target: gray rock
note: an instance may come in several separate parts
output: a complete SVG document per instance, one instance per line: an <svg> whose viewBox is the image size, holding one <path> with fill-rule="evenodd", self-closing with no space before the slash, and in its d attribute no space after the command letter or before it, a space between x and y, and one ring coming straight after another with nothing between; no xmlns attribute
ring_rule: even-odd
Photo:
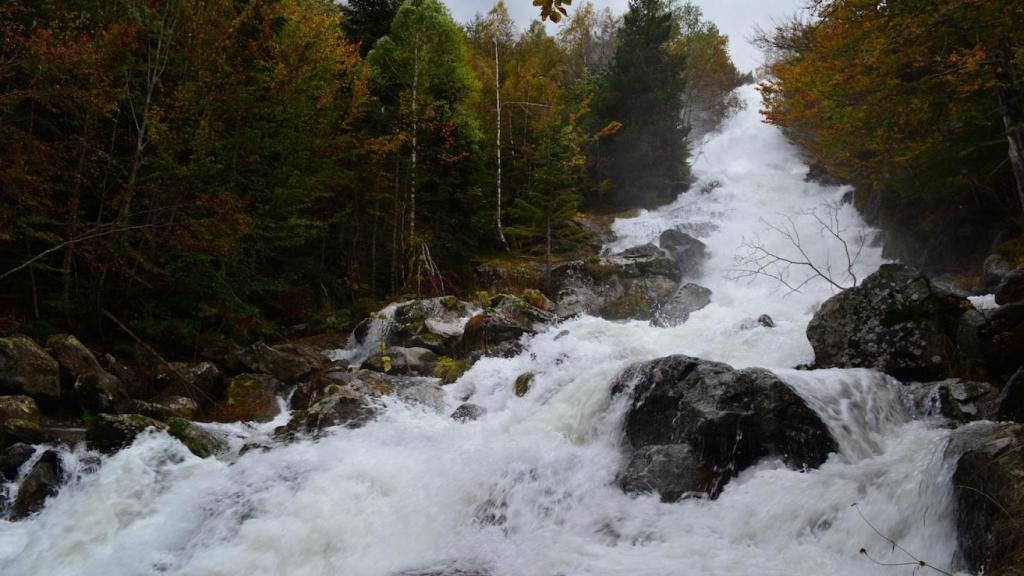
<svg viewBox="0 0 1024 576"><path fill-rule="evenodd" d="M995 387L987 383L954 378L932 383L913 383L908 386L908 391L913 399L914 405L918 412L925 416L940 416L961 423L970 421L991 419L996 415L999 392Z"/></svg>
<svg viewBox="0 0 1024 576"><path fill-rule="evenodd" d="M1024 533L1020 529L1021 512L1024 506L1024 425L1004 423L977 422L956 429L952 434L946 450L946 458L957 460L952 481L957 512L956 521L958 545L955 561L971 573L1000 574L1024 574L1024 558L1019 554L1024 545Z"/></svg>
<svg viewBox="0 0 1024 576"><path fill-rule="evenodd" d="M774 328L776 325L773 319L767 314L763 314L757 317L757 323L763 327L768 328Z"/></svg>
<svg viewBox="0 0 1024 576"><path fill-rule="evenodd" d="M43 507L47 498L54 496L58 493L64 473L59 456L56 451L46 450L34 464L20 485L10 513L10 520L20 520L40 511Z"/></svg>
<svg viewBox="0 0 1024 576"><path fill-rule="evenodd" d="M1014 374L1004 386L999 396L998 400L997 419L1004 421L1024 422L1024 366Z"/></svg>
<svg viewBox="0 0 1024 576"><path fill-rule="evenodd" d="M535 334L541 327L555 321L555 315L536 307L515 296L507 295L498 295L491 299L487 308L475 315L466 323L459 346L460 351L464 354L479 353L494 356L510 356L519 352L519 341L522 336Z"/></svg>
<svg viewBox="0 0 1024 576"><path fill-rule="evenodd" d="M206 458L227 450L227 445L224 440L215 435L196 424L184 418L172 417L167 421L168 433L180 441L194 454L201 458Z"/></svg>
<svg viewBox="0 0 1024 576"><path fill-rule="evenodd" d="M132 413L138 413L159 420L166 420L173 417L177 417L189 419L195 417L199 409L198 403L190 398L176 395L169 395L148 402L137 400L131 401L128 407Z"/></svg>
<svg viewBox="0 0 1024 576"><path fill-rule="evenodd" d="M409 348L393 346L386 349L384 353L372 356L365 362L365 366L372 370L398 375L419 375L424 376L432 374L438 359L437 355L429 349L413 347Z"/></svg>
<svg viewBox="0 0 1024 576"><path fill-rule="evenodd" d="M439 355L453 356L459 343L465 318L471 315L475 309L474 305L451 296L413 300L401 303L396 306L390 325L384 334L385 346L426 348ZM353 334L358 343L362 345L373 324L383 322L379 313L361 322Z"/></svg>
<svg viewBox="0 0 1024 576"><path fill-rule="evenodd" d="M299 353L296 348L272 347L260 342L236 353L236 359L251 372L265 373L286 384L293 384L310 375L319 365L327 362L326 357L320 357L318 362L314 351L308 350L303 353Z"/></svg>
<svg viewBox="0 0 1024 576"><path fill-rule="evenodd" d="M1001 305L1015 303L1024 300L1024 268L1018 268L1007 273L1002 279L994 291L995 299L996 303Z"/></svg>
<svg viewBox="0 0 1024 576"><path fill-rule="evenodd" d="M676 264L681 275L691 277L699 275L704 263L708 256L705 244L678 228L665 230L659 237L660 246Z"/></svg>
<svg viewBox="0 0 1024 576"><path fill-rule="evenodd" d="M9 396L0 396L0 422L2 422L13 419L39 423L41 418L40 412L35 400L28 396L22 395L11 395Z"/></svg>
<svg viewBox="0 0 1024 576"><path fill-rule="evenodd" d="M673 260L663 255L647 254L624 256L620 255L566 263L555 267L551 274L552 285L556 294L557 314L562 318L584 313L592 314L611 320L640 319L650 321L657 305L666 301L677 289L681 275L679 268Z"/></svg>
<svg viewBox="0 0 1024 576"><path fill-rule="evenodd" d="M631 459L624 472L620 475L619 482L623 490L629 493L658 493L664 502L673 502L692 494L705 494L714 479L702 465L690 446L686 444L669 444L644 446L633 452Z"/></svg>
<svg viewBox="0 0 1024 576"><path fill-rule="evenodd" d="M478 405L470 403L464 403L459 405L451 415L451 419L461 422L466 422L478 420L481 417L486 413L486 409Z"/></svg>
<svg viewBox="0 0 1024 576"><path fill-rule="evenodd" d="M675 293L665 302L657 307L650 325L660 327L672 327L677 326L687 321L690 314L704 308L710 303L712 291L704 287L693 283L688 283L679 287Z"/></svg>
<svg viewBox="0 0 1024 576"><path fill-rule="evenodd" d="M809 324L806 333L815 352L815 366L820 368L835 367L865 367L879 370L902 380L933 380L945 377L955 362L957 332L961 316L972 308L969 301L936 286L921 274L903 265L887 264L865 279L859 286L845 290L824 302Z"/></svg>
<svg viewBox="0 0 1024 576"><path fill-rule="evenodd" d="M0 338L0 390L16 394L24 394L35 397L59 399L61 395L58 363L32 340L24 336L13 336L6 338Z"/></svg>
<svg viewBox="0 0 1024 576"><path fill-rule="evenodd" d="M138 435L151 428L164 430L168 427L163 423L138 414L125 414L119 415L99 414L91 422L86 434L87 441L92 448L107 453L112 453L132 443Z"/></svg>
<svg viewBox="0 0 1024 576"><path fill-rule="evenodd" d="M8 447L0 453L0 476L4 477L10 480L15 480L22 466L31 459L35 452L35 448L29 444L21 443L17 443Z"/></svg>
<svg viewBox="0 0 1024 576"><path fill-rule="evenodd" d="M764 369L735 370L725 364L677 355L635 365L619 376L612 393L630 392L632 400L625 420L625 437L634 450L655 446L686 446L690 448L686 461L668 462L668 456L684 454L679 448L663 448L640 456L635 465L661 478L675 480L658 484L664 498L692 491L705 492L714 499L731 478L763 458L778 458L793 468L818 467L836 448L836 444L824 423L785 382ZM640 476L627 468L626 476Z"/></svg>
<svg viewBox="0 0 1024 576"><path fill-rule="evenodd" d="M223 376L217 367L211 363L206 361L193 364L181 362L173 362L169 365L162 365L157 368L156 383L162 395L181 395L192 398L203 403L209 403L221 397L224 392L225 381Z"/></svg>
<svg viewBox="0 0 1024 576"><path fill-rule="evenodd" d="M73 397L83 406L94 411L113 412L121 410L129 399L129 395L121 381L103 368L91 351L80 342L75 336L67 334L58 334L47 339L47 350L59 363L62 389L73 393Z"/></svg>

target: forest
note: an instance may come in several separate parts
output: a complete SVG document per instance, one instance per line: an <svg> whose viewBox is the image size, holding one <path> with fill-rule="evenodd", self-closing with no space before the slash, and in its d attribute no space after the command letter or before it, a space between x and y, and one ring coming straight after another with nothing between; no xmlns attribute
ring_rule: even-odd
<svg viewBox="0 0 1024 576"><path fill-rule="evenodd" d="M478 285L476 266L489 259L535 264L580 251L587 234L577 216L662 204L689 186L689 131L709 131L736 106L729 93L744 80L729 60L726 38L691 4L660 0L633 0L623 17L580 4L550 36L540 21L518 31L502 2L461 26L438 0L353 0L345 5L323 0L112 1L12 0L0 7L0 318L3 331L41 335L67 330L99 340L124 337L115 320L145 340L194 352L205 340L279 338L296 323L315 329L344 329L371 309L400 295L470 294Z"/></svg>

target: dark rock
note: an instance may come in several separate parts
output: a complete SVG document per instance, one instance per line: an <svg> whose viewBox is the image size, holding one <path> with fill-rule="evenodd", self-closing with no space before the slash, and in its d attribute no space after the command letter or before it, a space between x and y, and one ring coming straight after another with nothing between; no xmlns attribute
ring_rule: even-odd
<svg viewBox="0 0 1024 576"><path fill-rule="evenodd" d="M663 462L671 454L682 454L678 448L649 451L637 461L638 470L627 471L626 477L647 477L655 472L678 483L661 487L669 492L663 498L698 487L715 498L726 483L744 469L764 458L778 458L791 467L818 467L837 447L824 423L785 382L764 369L735 370L725 364L678 355L635 365L621 374L612 390L614 394L631 388L632 400L625 422L625 437L634 450L654 446L687 445L699 464ZM641 475L648 458L653 464L655 453L659 457L656 467Z"/></svg>
<svg viewBox="0 0 1024 576"><path fill-rule="evenodd" d="M688 283L679 287L677 291L665 302L658 306L650 325L661 327L672 327L677 326L687 321L690 314L706 307L711 301L711 290L693 283Z"/></svg>
<svg viewBox="0 0 1024 576"><path fill-rule="evenodd" d="M40 444L49 442L54 439L53 435L36 421L11 418L0 422L0 450L17 443L34 444Z"/></svg>
<svg viewBox="0 0 1024 576"><path fill-rule="evenodd" d="M767 314L761 314L757 319L757 323L763 327L768 328L774 328L776 325L773 319Z"/></svg>
<svg viewBox="0 0 1024 576"><path fill-rule="evenodd" d="M996 414L998 390L990 384L959 379L948 379L938 382L910 384L908 388L917 411L926 416L940 416L958 422L966 422L990 419Z"/></svg>
<svg viewBox="0 0 1024 576"><path fill-rule="evenodd" d="M641 245L632 247L615 254L615 256L623 258L640 258L663 257L667 256L667 253L653 243L648 243Z"/></svg>
<svg viewBox="0 0 1024 576"><path fill-rule="evenodd" d="M223 401L212 410L209 415L211 420L221 422L251 421L262 422L269 422L281 411L278 402L278 394L284 387L282 383L272 376L264 374L241 374L231 378L228 382Z"/></svg>
<svg viewBox="0 0 1024 576"><path fill-rule="evenodd" d="M35 397L58 399L61 394L58 363L32 340L24 336L13 336L6 338L0 338L0 389L15 394L24 394Z"/></svg>
<svg viewBox="0 0 1024 576"><path fill-rule="evenodd" d="M320 357L318 362L316 357L317 353L311 350L306 350L302 353L298 353L294 347L289 349L280 347L272 347L260 342L237 353L236 358L248 371L268 374L287 384L293 384L311 374L320 365L328 360L324 357Z"/></svg>
<svg viewBox="0 0 1024 576"><path fill-rule="evenodd" d="M199 404L186 396L168 395L148 402L137 400L131 401L128 406L131 412L141 414L155 419L164 421L173 417L191 419L199 412Z"/></svg>
<svg viewBox="0 0 1024 576"><path fill-rule="evenodd" d="M129 395L121 381L102 367L91 351L72 335L66 334L57 334L47 340L47 350L57 361L60 367L61 386L64 391L71 391L76 401L86 408L96 411L111 412L119 411L129 401Z"/></svg>
<svg viewBox="0 0 1024 576"><path fill-rule="evenodd" d="M994 292L1003 280L1013 269L1012 263L1000 254L991 254L984 260L983 267L983 281L982 288L988 292Z"/></svg>
<svg viewBox="0 0 1024 576"><path fill-rule="evenodd" d="M17 443L8 447L0 453L0 475L11 480L15 480L21 467L32 458L35 452L35 448L29 444L21 443Z"/></svg>
<svg viewBox="0 0 1024 576"><path fill-rule="evenodd" d="M486 413L486 409L478 405L470 403L464 403L459 405L451 415L451 419L461 422L466 422L478 420L481 417Z"/></svg>
<svg viewBox="0 0 1024 576"><path fill-rule="evenodd" d="M691 494L705 494L710 492L715 478L701 463L688 444L669 444L645 446L635 451L624 472L620 475L619 482L623 490L629 493L658 493L664 502L673 502Z"/></svg>
<svg viewBox="0 0 1024 576"><path fill-rule="evenodd" d="M529 304L520 298L509 295L498 295L491 299L490 304L485 310L469 319L465 326L460 345L460 349L467 354L477 352L489 355L511 356L519 352L519 341L522 336L535 334L539 327L555 320L554 315Z"/></svg>
<svg viewBox="0 0 1024 576"><path fill-rule="evenodd" d="M39 424L41 416L39 409L34 399L28 396L20 395L12 395L8 396L0 396L0 422L11 419L15 419L33 422Z"/></svg>
<svg viewBox="0 0 1024 576"><path fill-rule="evenodd" d="M998 400L997 419L1003 421L1007 421L1024 422L1024 366L1013 375L1005 385L999 396Z"/></svg>
<svg viewBox="0 0 1024 576"><path fill-rule="evenodd" d="M470 565L465 565L461 563L441 563L435 565L407 570L394 574L394 576L492 576L492 572L488 569L482 567Z"/></svg>
<svg viewBox="0 0 1024 576"><path fill-rule="evenodd" d="M957 507L956 521L959 547L955 560L971 573L1000 574L1024 574L1024 532L1020 528L1020 518L1024 517L1024 426L1017 424L978 422L954 430L946 450L946 458L956 458L956 468L952 479Z"/></svg>
<svg viewBox="0 0 1024 576"><path fill-rule="evenodd" d="M933 380L947 376L955 363L957 331L961 315L972 308L969 301L934 285L923 275L903 265L887 264L868 277L858 286L845 290L824 302L809 324L806 332L815 352L815 365L820 368L835 367L864 367L876 369L903 380Z"/></svg>
<svg viewBox="0 0 1024 576"><path fill-rule="evenodd" d="M698 276L704 263L708 256L705 244L678 228L666 230L659 237L660 246L676 264L682 276Z"/></svg>
<svg viewBox="0 0 1024 576"><path fill-rule="evenodd" d="M1007 273L1002 279L994 291L996 304L1007 304L1016 303L1024 300L1024 268L1018 268Z"/></svg>
<svg viewBox="0 0 1024 576"><path fill-rule="evenodd" d="M300 433L317 435L334 426L344 426L350 428L359 428L373 419L379 413L380 407L374 400L374 396L355 389L351 386L331 385L306 411L295 411L288 424L275 430L275 437L281 438Z"/></svg>
<svg viewBox="0 0 1024 576"><path fill-rule="evenodd" d="M362 393L376 396L393 394L393 387L394 377L383 373L365 369L353 371L329 369L316 375L306 383L299 383L291 399L291 409L304 410L323 397L331 386L349 386Z"/></svg>
<svg viewBox="0 0 1024 576"><path fill-rule="evenodd" d="M161 365L158 369L156 377L156 383L162 395L182 395L196 400L203 403L209 403L221 397L224 392L224 377L216 366L206 361L193 364L181 362L173 362L168 365Z"/></svg>
<svg viewBox="0 0 1024 576"><path fill-rule="evenodd" d="M431 375L438 360L437 354L426 348L410 348L393 346L386 349L383 354L376 354L370 357L364 364L368 369L397 375L419 375L424 376Z"/></svg>
<svg viewBox="0 0 1024 576"><path fill-rule="evenodd" d="M514 385L514 392L517 397L523 397L528 393L535 377L534 373L530 372L526 372L519 375L516 379Z"/></svg>
<svg viewBox="0 0 1024 576"><path fill-rule="evenodd" d="M169 434L183 443L192 453L201 458L206 458L227 449L226 443L220 438L187 419L172 416L167 422L167 430Z"/></svg>
<svg viewBox="0 0 1024 576"><path fill-rule="evenodd" d="M978 333L981 349L989 379L994 382L1003 382L1018 370L1024 357L1024 302L1003 305L993 310L986 311L985 317L987 321Z"/></svg>
<svg viewBox="0 0 1024 576"><path fill-rule="evenodd" d="M10 512L10 519L15 520L20 520L40 511L44 506L46 499L57 494L64 474L58 453L47 449L34 464L20 485L18 492Z"/></svg>
<svg viewBox="0 0 1024 576"><path fill-rule="evenodd" d="M153 392L147 382L140 378L136 372L129 366L123 363L110 354L105 354L103 360L103 364L106 370L120 381L129 397L134 398L148 398Z"/></svg>
<svg viewBox="0 0 1024 576"><path fill-rule="evenodd" d="M138 414L124 414L120 415L100 414L93 419L86 433L87 441L92 448L107 453L112 453L132 443L138 435L150 428L164 430L168 427L163 423Z"/></svg>

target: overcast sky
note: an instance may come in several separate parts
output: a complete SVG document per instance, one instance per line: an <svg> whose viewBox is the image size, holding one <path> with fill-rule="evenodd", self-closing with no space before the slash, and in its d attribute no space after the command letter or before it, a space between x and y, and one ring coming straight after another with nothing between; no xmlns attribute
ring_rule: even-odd
<svg viewBox="0 0 1024 576"><path fill-rule="evenodd" d="M706 18L716 23L721 31L729 37L731 55L738 69L745 71L753 70L761 61L760 53L747 42L756 23L768 28L774 19L781 20L797 12L806 4L806 0L690 0L701 7ZM476 12L487 12L497 0L443 0L449 7L455 19L461 22L469 21ZM530 21L538 16L538 8L532 6L532 0L505 0L508 9L521 28L528 26ZM626 10L627 0L591 0L597 8L609 7L619 15ZM548 30L553 32L557 29L550 25ZM578 4L583 0L574 0Z"/></svg>

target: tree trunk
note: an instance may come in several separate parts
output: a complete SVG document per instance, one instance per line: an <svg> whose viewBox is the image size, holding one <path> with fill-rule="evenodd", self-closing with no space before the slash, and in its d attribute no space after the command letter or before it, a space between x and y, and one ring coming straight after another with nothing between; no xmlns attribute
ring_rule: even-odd
<svg viewBox="0 0 1024 576"><path fill-rule="evenodd" d="M1004 123L1008 144L1008 156L1016 184L1017 199L1024 212L1024 111L1019 93L1016 87L1012 48L1009 38L1005 36L999 42L995 57L995 74L997 82L996 86L999 108Z"/></svg>
<svg viewBox="0 0 1024 576"><path fill-rule="evenodd" d="M419 61L419 46L417 41L414 50L414 69L412 91L412 138L410 184L410 209L409 242L415 242L416 212L416 194L417 150L418 142L417 138L418 122L418 101Z"/></svg>
<svg viewBox="0 0 1024 576"><path fill-rule="evenodd" d="M503 232L502 219L502 196L501 179L502 175L501 152L501 112L500 79L498 45L497 38L494 39L495 75L496 127L496 159L497 163L496 174L496 223L499 240L504 249L508 252L509 247Z"/></svg>

